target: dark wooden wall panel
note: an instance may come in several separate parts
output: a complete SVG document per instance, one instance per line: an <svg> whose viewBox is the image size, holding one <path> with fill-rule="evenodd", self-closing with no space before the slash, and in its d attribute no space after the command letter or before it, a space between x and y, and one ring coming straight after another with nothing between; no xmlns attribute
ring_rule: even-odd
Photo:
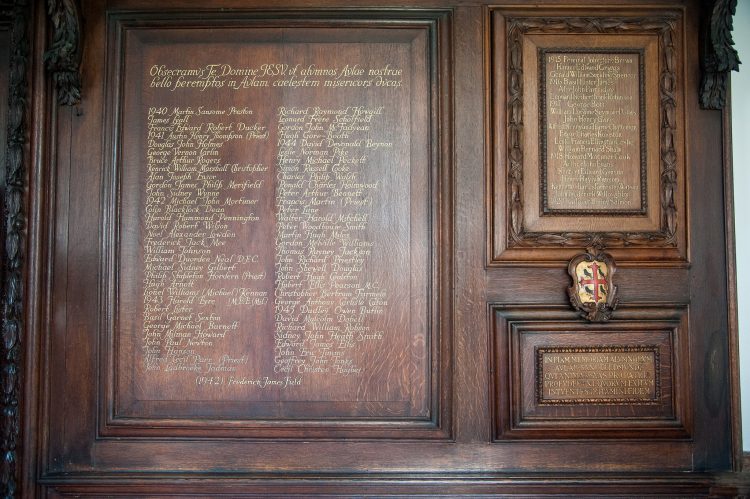
<svg viewBox="0 0 750 499"><path fill-rule="evenodd" d="M28 395L40 411L26 470L40 497L172 497L303 495L515 495L708 497L712 490L728 495L739 489L726 481L732 462L729 329L725 238L721 112L699 109L700 50L698 34L705 7L700 0L601 2L549 0L533 7L520 0L494 5L461 0L384 1L360 9L340 0L297 0L278 5L262 0L225 0L209 5L195 1L83 0L82 102L58 109L40 88L34 123L39 135L30 185L31 234L41 234L30 250L48 263L31 268L43 304L27 312L41 350ZM367 349L360 358L378 375L354 382L318 380L295 395L209 392L170 375L145 376L138 340L143 323L143 213L147 179L146 107L177 107L186 97L220 107L248 103L270 117L281 104L337 103L324 93L266 92L257 100L194 90L181 94L148 88L144 72L158 57L177 67L225 57L240 65L290 49L285 58L326 62L399 60L408 65L409 93L389 101L382 92L341 93L341 101L364 96L394 107L375 134L398 141L398 153L371 162L398 195L379 198L369 213L383 223L368 236L387 247L371 271L390 280L391 316L381 320L397 339ZM628 213L569 205L545 211L542 200L539 137L550 118L533 111L544 87L537 70L545 64L537 49L581 55L626 53L639 61L642 117L646 180L638 184L639 162L629 162L629 180L646 190L647 204L627 201ZM587 251L602 249L614 257L618 301L607 323L590 323L570 306L568 260ZM561 363L566 378L589 380L585 372L603 355L644 389L623 397L587 390L550 393L545 361ZM521 124L524 193L534 201L514 213L542 228L534 237L513 239L513 178L508 175L515 148L509 135ZM270 352L254 340L272 323L261 313L242 311L252 337L225 344L232 353L252 353L260 364L273 365ZM249 249L271 255L271 222L241 234ZM520 83L527 92L517 110L508 91L518 55L525 57ZM36 14L34 36L53 39L41 12ZM271 214L277 184L258 198ZM34 47L36 71L42 72L43 46ZM258 152L238 144L231 154L246 157ZM607 369L597 375L614 382Z"/></svg>
<svg viewBox="0 0 750 499"><path fill-rule="evenodd" d="M440 106L450 94L441 72L450 70L449 47L438 43L451 18L439 12L403 17L383 12L374 20L328 18L324 15L304 20L295 15L205 19L144 16L111 16L108 30L110 49L108 120L112 134L106 155L111 161L105 182L103 246L107 251L102 288L109 291L101 313L108 335L100 370L106 373L102 435L166 434L156 428L173 428L179 435L226 436L368 437L381 433L396 438L448 435L449 399L441 397L438 387L451 377L442 356L450 356L450 308L444 297L450 271L449 208L442 200L450 199L447 114ZM281 290L245 288L265 296L266 306L233 306L229 297L192 297L187 305L152 308L172 292L163 288L168 282L178 284L174 255L167 255L168 264L143 264L147 259L166 258L145 244L176 229L144 229L151 198L177 202L177 194L192 196L191 192L156 188L178 175L200 186L203 173L171 172L169 162L160 163L159 155L169 143L195 144L185 137L169 141L165 131L176 109L187 114L184 131L196 126L204 133L215 123L199 111L240 110L253 117L231 115L224 137L243 137L238 127L271 121L278 106L293 112L343 112L342 118L351 119L354 105L378 112L362 123L389 153L373 154L364 147L353 147L372 171L359 181L377 183L364 200L373 206L358 209L367 227L363 242L373 241L363 265L370 280L380 286L386 298L381 319L361 323L379 338L343 348L333 337L320 348L299 335L305 346L274 347L273 330L281 315L295 314L274 306ZM259 197L250 208L258 220L228 225L232 236L212 239L221 246L213 250L185 242L192 253L181 256L197 261L196 251L234 259L232 252L257 251L260 264L225 264L232 268L252 269L268 284L285 266L273 265L273 244L282 236L273 226L273 194L295 183L276 174L276 148L292 157L317 148L307 128L284 139L279 127L265 128L248 146L241 140L215 139L225 163L248 160L264 172L230 174L220 163L207 165L222 171L213 183L240 183L250 178ZM217 75L245 69L250 61L286 60L293 75L263 73L281 68L259 66L256 84L298 83L310 80L324 89L222 87L223 100L215 102L199 89L191 91L177 85L187 77L168 74L176 68L212 67ZM239 329L195 348L196 338L144 346L145 326L158 324L149 317L216 317L197 324L237 324ZM314 71L355 66L354 61L363 61L362 72L389 66L405 88L395 93L358 74L319 77ZM206 375L208 365L216 365L222 353L251 352L237 357L238 369ZM337 375L324 354L344 355L361 376ZM199 278L185 289L235 290L231 280ZM289 372L275 358L291 359L310 369L323 366L326 373L301 375L296 363ZM373 89L324 88L324 84L340 82L373 83ZM326 304L324 318L344 333L341 314ZM346 216L351 210L324 207L320 218ZM305 224L286 223L288 233L303 237ZM244 76L215 77L217 82L241 85ZM158 120L165 124L147 135L140 125ZM337 307L356 312L362 306L337 299ZM287 177L304 179L303 167L293 166ZM146 296L145 283L160 294L155 302ZM199 353L182 357L162 352L166 349ZM176 231L183 234L202 233L202 225ZM322 187L318 197L323 204L332 190ZM222 214L239 216L243 210L220 208ZM319 276L323 280L334 265L327 262ZM321 358L326 364L306 362L302 356ZM169 212L153 212L160 220L173 217ZM200 61L194 52L210 45ZM154 348L152 362L141 348ZM280 389L266 388L267 382L284 384ZM353 137L338 142L358 143L356 131ZM187 213L198 218L217 214ZM329 58L333 47L340 59ZM202 105L184 106L185 99ZM330 121L323 113L317 120Z"/></svg>
<svg viewBox="0 0 750 499"><path fill-rule="evenodd" d="M688 315L685 309L670 309L665 306L658 312L636 308L621 312L639 320L615 320L602 325L594 324L580 325L566 318L567 313L554 308L505 306L491 309L494 331L493 371L495 376L493 395L496 427L496 441L517 438L632 438L639 435L645 438L690 438L690 389L683 380L690 379L687 334ZM557 364L545 363L544 354L555 356ZM550 388L557 388L562 396L549 398ZM645 355L646 363L637 364L632 356ZM594 369L596 362L605 362L608 368Z"/></svg>

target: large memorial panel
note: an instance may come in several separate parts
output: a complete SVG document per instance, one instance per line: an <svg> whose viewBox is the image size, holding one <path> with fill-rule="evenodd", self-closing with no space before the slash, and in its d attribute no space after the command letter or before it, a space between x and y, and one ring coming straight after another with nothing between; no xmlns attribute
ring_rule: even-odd
<svg viewBox="0 0 750 499"><path fill-rule="evenodd" d="M109 389L111 427L164 418L166 425L188 425L193 418L217 418L236 423L247 420L338 418L423 421L434 425L437 403L432 380L439 342L431 311L434 262L435 164L431 150L432 116L429 28L373 29L364 34L348 27L294 29L226 26L219 29L122 29L122 51L115 75L120 91L111 98L116 122L114 195L120 196L115 228L118 299L112 331L113 359Z"/></svg>

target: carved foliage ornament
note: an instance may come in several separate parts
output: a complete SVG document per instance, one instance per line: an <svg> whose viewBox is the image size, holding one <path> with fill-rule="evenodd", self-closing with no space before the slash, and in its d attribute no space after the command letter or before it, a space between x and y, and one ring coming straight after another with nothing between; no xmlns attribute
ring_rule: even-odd
<svg viewBox="0 0 750 499"><path fill-rule="evenodd" d="M700 106L705 109L722 109L726 100L726 90L730 72L739 70L740 61L737 53L733 46L732 32L733 26L733 17L737 4L737 0L712 0L707 2L708 13L704 18L704 25L702 31L702 55L701 59L702 75L700 90Z"/></svg>
<svg viewBox="0 0 750 499"><path fill-rule="evenodd" d="M48 0L47 5L52 27L52 44L44 56L47 70L51 72L57 91L58 104L63 105L74 105L81 101L81 89L80 68L82 53L81 28L81 20L79 8L75 0Z"/></svg>
<svg viewBox="0 0 750 499"><path fill-rule="evenodd" d="M577 247L676 246L677 212L675 198L677 187L677 153L675 147L677 131L677 103L675 94L677 89L676 58L674 42L676 19L668 16L652 18L513 18L508 21L507 119L508 155L508 177L509 247ZM613 33L626 34L655 33L659 38L660 75L659 82L660 122L660 190L661 230L654 232L533 232L525 230L523 222L523 63L523 37L530 33L534 34L577 33Z"/></svg>
<svg viewBox="0 0 750 499"><path fill-rule="evenodd" d="M26 183L26 170L24 164L24 156L27 139L27 118L29 50L29 5L26 0L15 0L11 13L12 23L9 83L8 132L6 168L5 243L5 280L4 284L2 341L0 351L0 391L2 416L2 455L0 467L0 492L3 497L15 497L19 495L20 409L20 383L19 378L22 368L23 324L23 278L22 274L24 237L26 222L24 195Z"/></svg>
<svg viewBox="0 0 750 499"><path fill-rule="evenodd" d="M613 282L616 267L613 259L609 254L601 252L594 254L591 250L572 259L568 267L568 272L573 282L568 291L570 301L574 308L580 311L581 315L589 321L599 322L608 321L618 304L617 287Z"/></svg>

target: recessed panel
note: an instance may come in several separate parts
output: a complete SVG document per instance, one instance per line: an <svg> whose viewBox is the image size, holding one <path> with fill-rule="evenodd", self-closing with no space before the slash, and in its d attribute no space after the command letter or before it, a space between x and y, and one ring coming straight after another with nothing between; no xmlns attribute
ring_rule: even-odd
<svg viewBox="0 0 750 499"><path fill-rule="evenodd" d="M550 310L509 308L495 311L495 343L494 372L509 374L496 376L494 389L496 437L500 439L519 438L577 438L608 437L629 438L639 435L659 435L663 437L682 438L687 435L685 376L685 341L681 334L685 325L685 316L678 311L658 313L658 319L646 310L620 311L621 319L602 324L585 324ZM542 314L546 320L537 319Z"/></svg>
<svg viewBox="0 0 750 499"><path fill-rule="evenodd" d="M491 265L515 265L527 262L544 265L570 260L579 249L601 244L622 264L645 261L683 265L686 258L686 213L684 199L683 115L681 109L681 56L677 16L585 18L560 16L528 11L507 13L497 8L492 15L493 51L491 77L492 96L488 110L493 119L492 148L493 192L491 199Z"/></svg>
<svg viewBox="0 0 750 499"><path fill-rule="evenodd" d="M431 73L429 65L430 26L362 31L351 28L262 27L262 23L246 27L121 29L122 51L116 73L119 83L115 168L119 176L118 245L114 271L118 277L110 424L137 425L139 420L164 420L167 426L197 418L242 420L343 418L434 423L435 398L431 364L437 343L431 315L433 217L437 209L433 189Z"/></svg>

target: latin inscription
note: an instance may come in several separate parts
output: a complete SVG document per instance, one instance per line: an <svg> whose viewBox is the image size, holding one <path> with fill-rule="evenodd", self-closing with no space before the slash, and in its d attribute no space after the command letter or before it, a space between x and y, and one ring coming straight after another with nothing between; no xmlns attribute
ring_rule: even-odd
<svg viewBox="0 0 750 499"><path fill-rule="evenodd" d="M539 404L550 403L645 403L654 402L659 398L658 365L658 349L654 347L584 347L578 348L550 347L537 349L537 372L538 400Z"/></svg>
<svg viewBox="0 0 750 499"><path fill-rule="evenodd" d="M218 400L269 389L295 392L289 400L387 400L409 397L409 386L394 382L410 361L410 203L409 136L408 77L402 68L404 52L376 67L356 63L327 66L301 61L264 63L248 68L221 62L188 67L157 61L145 68L143 83L147 91L140 114L145 178L140 213L142 257L140 330L137 337L142 384L192 386L191 391Z"/></svg>
<svg viewBox="0 0 750 499"><path fill-rule="evenodd" d="M544 213L565 212L609 212L638 213L644 211L646 190L644 145L641 138L644 127L644 116L641 107L641 53L582 51L560 51L544 50L539 53L543 80L540 103L542 143L542 187L543 209Z"/></svg>

